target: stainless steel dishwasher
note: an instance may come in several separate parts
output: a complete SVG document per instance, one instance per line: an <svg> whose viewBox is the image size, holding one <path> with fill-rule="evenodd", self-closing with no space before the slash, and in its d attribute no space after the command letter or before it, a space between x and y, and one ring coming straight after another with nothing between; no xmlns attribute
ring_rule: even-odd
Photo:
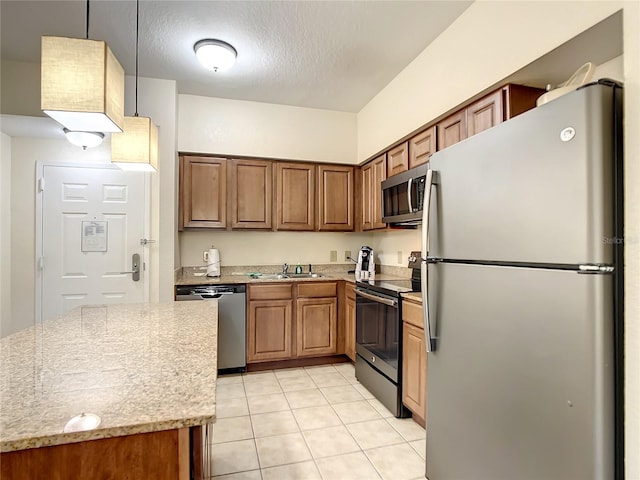
<svg viewBox="0 0 640 480"><path fill-rule="evenodd" d="M214 300L218 300L218 347L217 356L219 373L245 372L246 368L246 285L231 284L233 285L192 285L176 287L176 301Z"/></svg>

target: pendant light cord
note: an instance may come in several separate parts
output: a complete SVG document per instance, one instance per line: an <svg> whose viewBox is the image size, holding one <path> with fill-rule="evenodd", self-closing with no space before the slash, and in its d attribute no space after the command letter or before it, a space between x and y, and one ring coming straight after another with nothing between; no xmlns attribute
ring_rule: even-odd
<svg viewBox="0 0 640 480"><path fill-rule="evenodd" d="M139 39L139 0L136 0L136 41L135 74L135 117L138 117L138 61Z"/></svg>
<svg viewBox="0 0 640 480"><path fill-rule="evenodd" d="M89 37L89 0L87 0L86 5L86 38L88 41Z"/></svg>

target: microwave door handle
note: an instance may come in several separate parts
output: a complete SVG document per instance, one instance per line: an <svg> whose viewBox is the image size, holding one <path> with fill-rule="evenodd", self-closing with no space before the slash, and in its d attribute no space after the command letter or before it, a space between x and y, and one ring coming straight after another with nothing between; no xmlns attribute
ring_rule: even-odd
<svg viewBox="0 0 640 480"><path fill-rule="evenodd" d="M407 191L408 201L408 212L411 213L413 212L412 199L412 194L411 196L412 191L413 177L410 177L408 181Z"/></svg>

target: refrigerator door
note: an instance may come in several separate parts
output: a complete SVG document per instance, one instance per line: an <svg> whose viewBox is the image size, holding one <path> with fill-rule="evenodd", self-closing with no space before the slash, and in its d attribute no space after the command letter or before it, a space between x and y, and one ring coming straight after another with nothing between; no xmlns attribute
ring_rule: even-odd
<svg viewBox="0 0 640 480"><path fill-rule="evenodd" d="M527 112L497 126L434 154L430 160L431 169L436 172L431 214L432 230L430 256L453 259L556 264L613 264L613 245L618 241L615 237L613 177L614 171L614 87L596 84L576 91Z"/></svg>
<svg viewBox="0 0 640 480"><path fill-rule="evenodd" d="M570 271L440 263L429 265L430 303L438 346L428 357L426 472L428 480L604 480L614 478L614 416L612 313L612 275L581 275Z"/></svg>

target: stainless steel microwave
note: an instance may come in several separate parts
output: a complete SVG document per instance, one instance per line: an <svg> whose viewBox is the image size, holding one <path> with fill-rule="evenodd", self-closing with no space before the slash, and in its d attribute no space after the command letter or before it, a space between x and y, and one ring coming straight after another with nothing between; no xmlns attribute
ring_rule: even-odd
<svg viewBox="0 0 640 480"><path fill-rule="evenodd" d="M417 225L421 223L425 189L426 176L428 168L428 164L424 164L392 177L382 182L382 209L383 215L382 222L397 225Z"/></svg>

